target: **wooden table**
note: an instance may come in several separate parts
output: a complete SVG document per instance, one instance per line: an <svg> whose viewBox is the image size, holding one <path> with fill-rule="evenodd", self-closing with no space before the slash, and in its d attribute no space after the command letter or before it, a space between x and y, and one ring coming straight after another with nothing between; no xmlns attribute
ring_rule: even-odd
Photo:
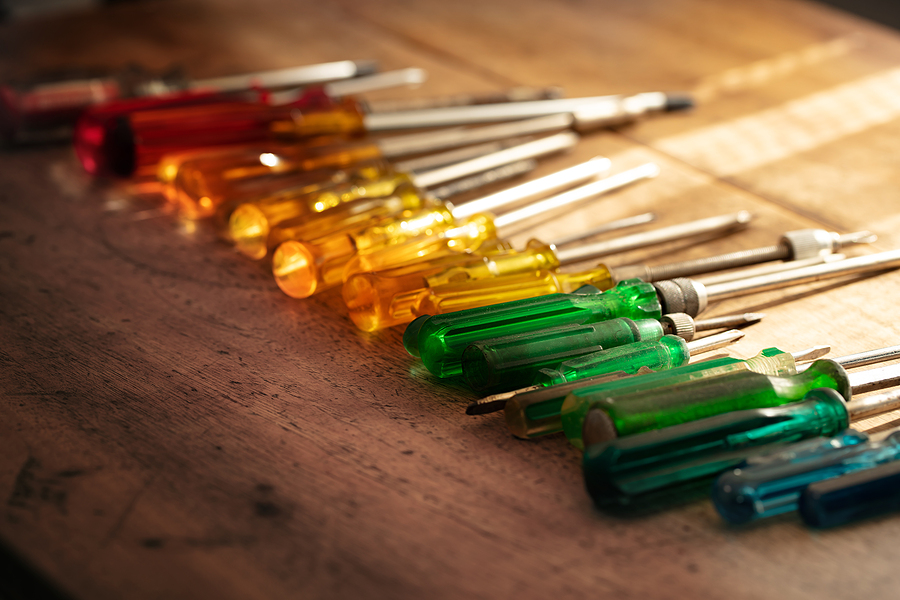
<svg viewBox="0 0 900 600"><path fill-rule="evenodd" d="M432 378L400 345L401 328L372 336L355 330L334 291L300 302L281 294L264 268L237 255L206 226L179 222L148 200L130 198L119 187L85 178L69 148L25 148L3 153L0 179L0 540L75 598L465 597L784 598L894 598L900 577L893 554L900 518L888 517L832 531L809 531L793 515L741 529L725 526L705 499L639 518L618 518L595 510L583 488L578 452L558 436L527 442L510 437L500 416L466 417L462 408L475 397L461 385ZM757 217L748 231L700 245L681 243L611 258L610 263L661 262L774 243L782 231L806 227L877 232L876 251L900 246L900 35L816 4L792 0L583 2L550 0L322 2L145 1L83 14L0 25L0 62L6 75L69 65L118 67L131 60L158 69L181 62L196 78L347 58L377 58L385 69L419 65L431 79L417 91L377 93L382 98L500 90L513 85L562 85L569 96L689 89L701 100L697 110L585 137L574 152L542 162L541 175L598 154L610 156L617 171L653 159L663 168L660 177L515 236L518 242L649 210L659 214L658 226L747 208ZM827 282L715 304L708 314L761 309L769 316L730 351L745 358L772 344L790 350L828 342L836 356L896 343L900 331L893 314L900 291L900 273ZM885 428L897 415L868 421L865 428Z"/></svg>

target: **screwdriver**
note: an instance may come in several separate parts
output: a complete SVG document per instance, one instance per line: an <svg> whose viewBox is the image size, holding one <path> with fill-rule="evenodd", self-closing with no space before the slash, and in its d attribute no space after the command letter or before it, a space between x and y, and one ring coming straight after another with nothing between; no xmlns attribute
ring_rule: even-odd
<svg viewBox="0 0 900 600"><path fill-rule="evenodd" d="M871 468L819 482L812 483L801 493L799 501L799 514L806 525L820 528L836 526L894 511L900 508L900 461L893 461Z"/></svg>
<svg viewBox="0 0 900 600"><path fill-rule="evenodd" d="M351 135L407 128L420 128L504 121L561 113L580 113L576 120L580 127L591 129L638 118L643 114L665 110L677 110L691 106L688 98L657 93L626 97L612 96L520 102L500 105L484 105L366 114L362 105L351 97L344 97L326 102L310 103L304 98L288 104L274 105L235 102L204 107L187 107L177 110L140 111L129 115L123 129L121 150L136 157L135 165L153 164L163 154L193 147L280 139L296 141L324 135Z"/></svg>
<svg viewBox="0 0 900 600"><path fill-rule="evenodd" d="M521 251L513 250L509 244L497 245L496 228L493 219L487 214L474 215L462 225L442 232L437 236L419 236L405 243L369 253L357 254L344 268L343 296L352 320L362 331L374 331L409 322L415 318L414 310L422 289L461 280L473 281L488 278L501 277L525 270L539 268L556 259L551 249L602 233L646 223L654 218L651 212L610 222L593 229L581 231L576 237L571 235L546 243L531 239ZM564 276L566 287L578 287L578 277ZM524 295L539 295L543 290Z"/></svg>
<svg viewBox="0 0 900 600"><path fill-rule="evenodd" d="M719 514L728 522L738 524L797 510L800 494L811 484L900 459L900 430L878 440L872 440L864 433L849 428L834 437L810 440L790 445L779 451L749 457L736 468L722 473L713 485L712 500ZM900 393L896 390L868 398L867 413L872 414L872 399L882 405L876 412L887 412L900 407ZM851 421L859 418L855 399L846 406ZM822 389L816 393L836 395L833 390Z"/></svg>
<svg viewBox="0 0 900 600"><path fill-rule="evenodd" d="M559 326L527 334L518 334L476 342L466 347L461 359L462 376L470 388L479 393L494 393L514 390L524 383L533 381L540 370L558 367L566 361L614 349L624 352L631 358L635 346L659 347L657 352L670 354L679 353L676 359L686 363L691 354L686 340L691 340L698 329L707 329L704 321L695 321L687 314L663 315L662 319L636 319L620 318L596 323Z"/></svg>
<svg viewBox="0 0 900 600"><path fill-rule="evenodd" d="M442 260L447 256L472 256L479 250L484 242L496 236L496 231L489 213L480 213L469 218L465 229L459 231L455 228L444 231L438 236L418 236L403 244L392 246L378 251L356 255L345 267L343 276L345 284L349 278L358 273L374 273L385 274L388 270L409 268L411 273L420 271L419 263L424 263L426 258L430 261ZM646 224L654 221L657 216L653 213L642 213L637 215L606 222L594 228L565 235L550 242L553 246L558 247L598 236L599 235ZM468 231L468 223L479 223L480 228L477 234ZM526 243L526 249L537 244L546 245L536 240L532 240ZM438 187L432 194L442 190ZM456 264L453 260L447 264Z"/></svg>
<svg viewBox="0 0 900 600"><path fill-rule="evenodd" d="M829 346L815 346L802 351L788 353L773 347L765 349L750 359L723 357L687 365L688 357L668 343L645 345L641 342L624 347L602 351L563 363L559 369L544 369L535 377L535 385L510 392L497 394L480 399L466 407L466 414L485 414L506 408L507 423L516 437L527 438L563 431L559 415L562 404L568 394L577 390L584 393L602 392L608 395L629 393L641 390L656 389L684 381L711 377L739 370L748 370L763 374L783 376L802 372L812 364L796 365L800 361L811 361L830 352ZM900 358L900 345L831 359L847 368ZM705 319L706 328L738 326L756 322L765 316L756 312ZM697 353L694 349L720 338L729 343L730 331L687 344L691 356ZM611 375L649 374L663 370L667 372L630 380L619 384L608 384ZM713 344L709 350L721 347Z"/></svg>
<svg viewBox="0 0 900 600"><path fill-rule="evenodd" d="M432 315L482 306L489 301L496 303L499 299L510 300L523 297L566 291L555 285L555 275L548 273L533 273L516 279L498 279L472 284L451 284L423 292L413 305L412 311L417 315ZM611 269L604 265L599 265L594 274L588 277L590 284L602 290L607 289L616 281L637 277L648 282L654 282L664 277L674 277L701 272L700 269L724 269L747 264L747 257L744 251L712 257L652 267L635 265ZM791 246L806 249L796 255L806 255L813 251L825 254L841 244L868 243L875 237L866 232L842 236L821 230L798 230L785 235L793 240ZM628 250L645 244L644 236L650 234L638 234L629 238L613 240L607 250L611 252ZM589 253L599 257L600 246L584 247L567 252L567 260L583 260ZM657 230L658 241L664 241L667 230ZM732 273L724 281L733 281L741 277L740 273ZM791 261L783 264L791 270L800 266ZM533 287L542 291L525 294L525 290ZM765 256L760 252L748 251L759 259ZM507 289L512 290L515 296L510 297L504 293ZM767 273L775 273L773 269L767 269ZM676 232L679 226L673 228Z"/></svg>
<svg viewBox="0 0 900 600"><path fill-rule="evenodd" d="M247 245L251 255L256 253L256 248L266 241L261 232L267 235L270 230L268 214L274 215L276 223L288 220L294 221L326 211L363 197L374 198L377 194L386 195L400 184L409 182L409 175L424 176L426 171L492 155L500 151L533 140L531 135L484 143L390 164L381 159L363 161L342 169L324 167L320 169L292 173L282 177L263 177L240 179L229 183L225 192L197 197L190 194L178 193L169 185L162 185L164 195L168 201L176 204L183 216L194 219L212 217L220 230L243 248ZM241 209L241 216L234 222L234 237L229 233L232 227L231 218L236 209ZM267 206L265 214L256 208L258 204ZM492 170L496 173L506 173L507 169ZM463 185L466 190L481 186Z"/></svg>
<svg viewBox="0 0 900 600"><path fill-rule="evenodd" d="M329 236L351 235L365 229L375 223L389 224L414 214L431 213L433 218L451 219L450 205L439 201L411 184L398 185L392 194L368 199L368 193L360 193L361 197L338 205L334 208L283 223L266 237L267 248L277 246L288 240L301 239L315 240ZM470 174L481 172L505 165L571 148L577 141L577 135L566 132L504 149L494 153L419 174L416 181L421 185L434 185L442 182L453 181ZM398 243L414 235L412 231L399 230L394 240ZM289 275L291 264L286 264L285 273Z"/></svg>
<svg viewBox="0 0 900 600"><path fill-rule="evenodd" d="M606 290L614 286L613 272L603 263L587 271L572 273L558 273L552 269L559 263L581 262L588 259L701 234L730 232L744 228L751 218L749 213L742 211L731 215L717 216L623 237L558 251L545 245L535 244L532 251L550 256L542 262L547 266L532 271L467 281L460 276L459 281L411 290L393 297L394 301L400 296L417 295L411 309L414 316L434 315L484 306L490 304L555 293L571 291L581 285L589 284L600 290ZM388 300L392 297L384 293Z"/></svg>
<svg viewBox="0 0 900 600"><path fill-rule="evenodd" d="M273 255L273 272L280 288L292 297L305 297L342 283L344 270L357 253L367 253L404 242L418 235L439 235L460 225L459 215L466 216L468 211L450 206L434 208L427 208L412 212L401 219L383 219L360 231L321 236L316 239L293 240L280 244ZM494 218L491 226L494 230L506 227L541 214L598 196L610 190L647 178L655 177L659 168L651 162L642 166L575 189Z"/></svg>
<svg viewBox="0 0 900 600"><path fill-rule="evenodd" d="M601 293L555 294L421 318L411 322L403 336L404 347L412 356L420 356L430 372L441 377L460 374L459 359L466 346L477 341L517 333L523 333L571 323L590 323L623 316L632 318L659 317L664 313L683 312L695 317L705 308L709 300L729 298L794 284L806 283L831 277L900 267L900 249L785 272L707 286L694 280L683 278L647 283L637 280L623 280L616 287Z"/></svg>
<svg viewBox="0 0 900 600"><path fill-rule="evenodd" d="M686 341L691 341L695 332L721 328L729 328L757 323L765 317L764 313L745 313L738 315L726 316L694 321L692 327L683 334L669 340L664 346L651 344L640 347L640 353L636 345L628 355L626 370L630 372L638 369L643 366L653 370L670 369L687 364L691 354ZM542 368L535 377L535 384L546 387L563 383L587 379L621 369L626 360L621 350L601 350L564 361L556 369ZM663 315L661 322L673 329L680 329L685 326L670 315Z"/></svg>
<svg viewBox="0 0 900 600"><path fill-rule="evenodd" d="M716 256L656 266L641 265L620 267L622 278L639 278L645 281L655 281L712 272L779 260L793 262L831 254L849 245L874 242L878 237L867 230L844 235L820 229L803 229L786 232L776 245L739 251Z"/></svg>
<svg viewBox="0 0 900 600"><path fill-rule="evenodd" d="M561 419L564 431L571 442L578 447L675 425L737 410L772 407L799 400L809 390L820 387L827 387L838 390L845 399L851 398L851 382L838 362L823 359L815 362L806 369L793 375L773 376L747 371L740 371L709 377L702 377L686 381L676 381L662 389L640 390L631 393L615 394L588 389L574 391L566 399L561 410ZM856 393L869 390L862 387L862 374L856 373L853 382Z"/></svg>
<svg viewBox="0 0 900 600"><path fill-rule="evenodd" d="M247 180L272 179L276 183L305 172L347 168L363 162L381 167L380 176L397 178L398 174L391 166L389 159L501 139L549 132L566 129L571 121L570 115L551 115L546 117L483 127L410 134L377 140L356 140L319 144L268 145L256 144L232 149L227 152L212 152L182 161L163 158L159 166L159 178L165 182L164 189L167 198L184 203L205 206L211 211L233 197L241 184L246 185ZM260 219L269 227L287 219L327 209L340 201L340 194L325 199L306 202L290 197L254 204Z"/></svg>
<svg viewBox="0 0 900 600"><path fill-rule="evenodd" d="M711 324L703 320L696 321L688 315L677 313L664 315L661 319L633 319L622 318L588 324L563 325L526 334L516 334L472 343L464 350L461 360L463 378L474 391L481 393L496 393L514 390L526 382L534 382L542 370L552 372L572 363L581 364L587 358L591 367L601 363L604 367L588 376L607 373L611 360L617 365L611 371L625 370L633 375L642 365L670 364L669 368L686 364L690 357L690 348L687 344L697 332L720 327L718 318ZM647 356L642 360L636 351L640 348ZM733 319L741 324L748 324L742 319Z"/></svg>
<svg viewBox="0 0 900 600"><path fill-rule="evenodd" d="M278 92L255 89L236 94L208 94L187 93L150 100L141 98L97 105L84 112L77 122L74 137L76 153L84 169L92 175L127 177L139 172L153 172L159 159L166 154L177 153L199 148L272 140L268 127L275 115L289 116L292 111L327 113L343 102L356 107L355 102L338 98L348 88L353 91L380 89L400 85L417 85L425 79L425 72L420 69L404 69L396 71L363 77L351 82L334 81L322 87L303 88Z"/></svg>
<svg viewBox="0 0 900 600"><path fill-rule="evenodd" d="M807 372L816 372L829 389L821 389L811 380L792 389L773 390L781 402L767 406L762 402L755 408L747 407L690 422L596 443L588 443L591 436L585 433L586 450L583 462L586 483L590 494L598 504L626 504L645 494L709 478L737 465L769 444L785 444L813 437L831 437L847 428L851 416L847 405L851 390L871 390L900 384L900 364L849 375L836 363L819 359ZM844 389L835 392L836 385ZM757 378L767 377L750 373ZM896 399L890 404L896 407Z"/></svg>
<svg viewBox="0 0 900 600"><path fill-rule="evenodd" d="M564 431L560 414L564 402L570 394L583 390L602 391L608 396L621 395L647 390L661 390L680 381L688 381L704 377L708 378L736 371L748 371L776 375L794 374L796 361L817 358L831 350L826 346L816 346L803 351L788 353L775 348L768 348L748 359L721 357L694 363L679 365L670 359L666 351L659 353L647 352L646 345L640 343L628 351L624 347L608 351L607 371L585 379L543 387L539 384L509 393L492 395L477 401L467 408L467 414L479 414L504 409L507 426L512 434L523 439L527 439ZM739 331L732 330L687 343L691 356L703 351L714 349L738 339ZM648 344L653 349L668 348L666 341ZM659 360L646 361L648 355Z"/></svg>
<svg viewBox="0 0 900 600"><path fill-rule="evenodd" d="M268 247L268 236L272 228L283 223L323 212L359 198L387 196L403 185L412 185L422 188L436 185L457 177L459 172L459 167L444 166L443 170L434 169L430 172L404 172L386 165L368 163L363 177L356 177L339 186L334 186L312 194L281 194L254 202L240 204L233 212L229 220L229 234L241 252L254 258L261 258ZM516 197L498 205L522 200L602 175L609 169L610 160L598 157L547 177L545 189L537 189L541 185L531 184L523 190L514 188L493 200L496 194L480 201L488 206L494 206L506 197ZM467 217L476 214L463 205L456 209L462 217ZM486 159L482 156L469 159L474 168ZM365 185L359 185L359 179L365 179Z"/></svg>
<svg viewBox="0 0 900 600"><path fill-rule="evenodd" d="M70 135L71 129L80 114L90 106L127 98L142 98L145 106L158 105L178 94L182 99L194 96L209 97L247 89L305 85L348 78L372 73L377 70L374 61L352 61L348 60L201 80L189 80L178 68L159 74L152 74L137 66L130 66L114 74L40 78L31 82L0 84L0 131L7 140L18 142L48 141Z"/></svg>
<svg viewBox="0 0 900 600"><path fill-rule="evenodd" d="M502 265L503 256L494 257L486 272L482 259L470 256L449 267L444 260L434 265L429 261L420 261L419 277L414 276L415 269L411 267L395 271L352 274L350 262L345 268L344 300L356 325L367 332L407 322L419 315L431 315L477 307L512 300L571 290L587 283L603 290L613 286L612 273L604 264L586 272L562 274L554 272L560 266L623 251L712 232L724 232L744 227L752 217L744 211L735 214L709 218L559 251L554 245L532 240L521 254L508 259L514 264ZM522 255L526 253L534 258L533 262L525 262ZM612 176L605 180L609 186L617 180ZM604 185L599 182L591 185L595 187ZM566 194L579 194L577 189Z"/></svg>

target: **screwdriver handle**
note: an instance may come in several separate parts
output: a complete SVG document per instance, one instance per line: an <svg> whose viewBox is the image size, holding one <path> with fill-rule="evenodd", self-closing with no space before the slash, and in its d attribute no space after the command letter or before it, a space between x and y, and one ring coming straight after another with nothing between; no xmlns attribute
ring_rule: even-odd
<svg viewBox="0 0 900 600"><path fill-rule="evenodd" d="M815 390L802 401L780 406L736 411L588 446L582 461L588 491L598 505L625 504L649 493L680 486L713 476L740 463L758 448L773 443L783 444L817 436L832 436L849 426L849 419L842 399L832 394L820 394Z"/></svg>
<svg viewBox="0 0 900 600"><path fill-rule="evenodd" d="M461 360L463 376L467 384L478 393L510 391L533 379L539 370L556 366L570 358L611 348L619 349L628 348L638 342L653 343L663 336L664 332L661 322L655 319L641 319L618 318L596 323L558 326L526 334L516 334L473 343L464 350Z"/></svg>
<svg viewBox="0 0 900 600"><path fill-rule="evenodd" d="M455 225L455 220L446 205L437 206L405 211L398 216L386 216L360 230L346 230L312 239L286 241L279 246L275 254L281 254L278 267L274 267L276 259L273 254L273 270L276 274L276 282L285 293L296 298L303 298L339 285L343 282L343 272L348 262L358 253L373 252L391 245L401 243L421 233L443 231ZM295 257L289 267L283 257L289 255Z"/></svg>
<svg viewBox="0 0 900 600"><path fill-rule="evenodd" d="M721 358L675 367L670 372L660 368L659 372L649 365L636 365L635 369L622 365L641 377L628 377L629 373L621 370L593 376L585 379L550 385L536 390L529 390L515 394L507 400L504 407L506 420L511 433L517 437L526 439L564 431L560 414L565 400L571 394L603 391L607 395L622 394L647 389L659 389L675 381L702 377L706 371L749 369L748 362L728 357ZM770 355L786 354L776 348L770 348L762 352ZM625 351L629 346L602 352ZM621 363L628 363L627 358L623 355ZM644 354L638 347L637 355ZM556 374L560 371L546 370Z"/></svg>
<svg viewBox="0 0 900 600"><path fill-rule="evenodd" d="M240 204L232 211L228 224L229 237L242 254L258 260L265 256L269 248L268 237L272 229L288 222L298 225L304 222L317 220L334 209L362 199L370 200L389 197L403 187L409 188L413 185L405 174L390 174L390 167L373 164L345 173L341 181L322 182L318 187L296 188L281 191L258 200Z"/></svg>
<svg viewBox="0 0 900 600"><path fill-rule="evenodd" d="M511 273L507 275L469 282L452 283L431 287L420 292L413 311L417 315L433 315L472 309L490 305L550 294L571 292L585 285L590 285L600 290L608 290L614 286L609 270L601 264L597 268L576 273L562 273L544 269L527 272Z"/></svg>
<svg viewBox="0 0 900 600"><path fill-rule="evenodd" d="M424 270L429 270L428 265L435 260L443 260L449 256L462 260L470 257L471 253L487 248L491 253L502 247L510 250L512 244L497 239L497 232L491 216L487 214L477 214L465 219L459 219L457 226L441 232L437 235L421 235L413 238L404 243L390 246L377 251L357 255L347 263L343 275L344 283L354 274L388 271L400 267L413 267L412 262Z"/></svg>
<svg viewBox="0 0 900 600"><path fill-rule="evenodd" d="M408 322L415 318L414 312L421 293L431 287L454 282L467 282L468 286L480 280L517 272L538 269L556 260L552 247L533 239L523 251L503 250L484 252L479 248L477 254L449 253L445 256L435 257L379 272L357 273L348 277L344 284L343 296L354 324L366 331L372 331ZM375 253L358 255L359 262L364 263L368 257L386 253L385 249ZM485 215L486 222L492 223L491 219ZM345 273L352 267L348 262Z"/></svg>
<svg viewBox="0 0 900 600"><path fill-rule="evenodd" d="M613 396L603 393L571 393L564 403L561 416L565 433L571 442L578 447L602 441L668 427L733 411L771 407L798 401L810 390L825 387L838 390L845 399L849 399L851 395L848 375L840 365L830 360L817 360L805 373L784 377L778 377L747 371L739 371L711 377L705 377L668 386L664 390L654 389ZM591 421L586 420L588 411L592 413ZM591 437L582 440L583 432Z"/></svg>
<svg viewBox="0 0 900 600"><path fill-rule="evenodd" d="M661 318L661 309L654 286L637 280L628 280L605 292L593 293L552 294L434 316L410 324L404 336L404 347L414 355L418 352L429 371L442 378L461 374L460 358L464 349L471 343L500 336L535 331L549 327L570 324L598 322L619 317L637 318Z"/></svg>
<svg viewBox="0 0 900 600"><path fill-rule="evenodd" d="M850 473L842 476L811 484L803 491L798 502L800 515L805 524L820 528L836 526L900 509L900 461L893 461L872 468Z"/></svg>
<svg viewBox="0 0 900 600"><path fill-rule="evenodd" d="M789 446L778 452L750 458L738 467L722 474L713 486L712 499L717 510L724 519L732 523L743 523L796 510L801 493L811 484L897 460L900 456L900 434L896 433L883 440L870 441L867 435L850 429L832 438L810 440Z"/></svg>
<svg viewBox="0 0 900 600"><path fill-rule="evenodd" d="M535 377L534 383L543 386L551 386L595 377L618 371L634 374L642 367L657 371L673 369L687 364L690 359L690 352L686 341L677 335L666 335L657 340L649 340L589 353L563 362L556 369L542 368Z"/></svg>
<svg viewBox="0 0 900 600"><path fill-rule="evenodd" d="M161 178L165 182L164 187L166 197L177 197L197 205L204 198L210 212L240 191L242 185L248 185L248 181L270 178L276 179L273 183L286 187L285 177L307 172L335 173L344 168L368 161L378 161L382 175L391 172L390 165L384 160L376 146L369 142L344 143L340 144L308 145L291 145L258 144L233 149L229 152L208 152L176 164L165 158L160 162L159 171L166 171Z"/></svg>

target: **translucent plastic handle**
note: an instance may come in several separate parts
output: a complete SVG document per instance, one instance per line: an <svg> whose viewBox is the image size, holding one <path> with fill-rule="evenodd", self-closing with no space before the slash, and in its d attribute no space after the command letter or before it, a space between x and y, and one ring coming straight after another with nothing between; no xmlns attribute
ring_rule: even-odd
<svg viewBox="0 0 900 600"><path fill-rule="evenodd" d="M281 289L293 297L302 298L342 284L344 267L356 253L377 250L395 243L401 243L413 236L440 230L453 225L453 218L446 206L441 205L435 206L431 205L418 209L407 210L397 215L387 215L377 221L375 225L367 224L358 229L346 228L338 232L282 243L273 256L273 272ZM403 193L415 194L414 190L409 189Z"/></svg>
<svg viewBox="0 0 900 600"><path fill-rule="evenodd" d="M293 191L283 191L252 202L243 203L232 211L228 224L229 236L239 251L252 258L259 259L265 256L270 246L268 238L271 231L285 223L297 224L322 218L322 214L360 199L374 199L386 197L397 192L401 186L412 186L407 175L389 173L389 166L376 164L346 173L341 177L342 181L335 181L320 184L317 189L297 188Z"/></svg>
<svg viewBox="0 0 900 600"><path fill-rule="evenodd" d="M461 358L463 375L468 385L478 393L494 393L514 390L532 381L540 369L555 367L569 359L608 348L627 348L637 342L655 342L664 335L660 321L653 319L638 319L619 318L597 323L561 326L526 334L517 334L473 343L466 348Z"/></svg>
<svg viewBox="0 0 900 600"><path fill-rule="evenodd" d="M408 322L415 318L415 311L422 293L434 287L465 282L471 284L498 276L541 268L556 261L551 246L532 240L526 249L520 252L510 251L484 253L480 252L476 255L461 255L454 253L379 272L354 275L347 279L344 288L344 299L350 309L351 317L360 328L370 331Z"/></svg>
<svg viewBox="0 0 900 600"><path fill-rule="evenodd" d="M845 399L851 396L848 374L836 362L818 359L805 373L786 377L775 377L747 371L738 371L727 375L702 378L657 389L644 390L629 394L611 395L606 393L576 392L567 397L563 405L561 417L566 436L576 447L583 447L582 433L588 410L599 409L595 422L604 425L610 436L627 436L702 419L733 411L772 407L800 400L808 392L817 388L837 389ZM600 423L601 412L606 422Z"/></svg>
<svg viewBox="0 0 900 600"><path fill-rule="evenodd" d="M894 461L809 485L802 493L799 500L799 513L805 524L816 527L833 527L900 509L900 461Z"/></svg>
<svg viewBox="0 0 900 600"><path fill-rule="evenodd" d="M299 139L323 135L346 134L360 134L365 132L364 117L361 106L350 97L344 97L339 101L339 105L331 110L315 110L311 111L297 110L292 111L287 114L282 113L270 122L269 129L280 139Z"/></svg>
<svg viewBox="0 0 900 600"><path fill-rule="evenodd" d="M631 435L606 443L589 446L582 460L587 489L598 505L625 504L651 492L678 487L711 477L737 464L766 444L792 442L816 436L832 436L847 427L848 417L843 401L837 396L813 394L806 400L781 406L737 411L641 434Z"/></svg>
<svg viewBox="0 0 900 600"><path fill-rule="evenodd" d="M340 169L366 161L377 160L381 158L376 145L369 143L351 143L340 146L296 144L292 145L256 144L244 147L217 151L213 149L191 158L179 160L180 155L162 158L158 168L158 176L164 183L164 192L168 198L195 204L205 203L209 207L216 207L243 191L247 187L271 180L270 186L276 189L279 182L283 188L288 177L308 172L333 173ZM384 168L388 163L382 162Z"/></svg>
<svg viewBox="0 0 900 600"><path fill-rule="evenodd" d="M379 272L393 269L411 263L420 263L420 268L430 270L432 261L443 260L447 257L455 257L460 260L468 259L468 253L489 248L509 247L510 243L498 241L492 217L485 214L478 214L437 235L415 237L402 244L393 245L381 250L357 255L346 265L344 273L345 284L354 274Z"/></svg>
<svg viewBox="0 0 900 600"><path fill-rule="evenodd" d="M587 293L553 294L508 302L446 314L439 314L409 326L416 330L414 352L418 352L429 371L440 377L448 377L461 374L460 358L464 349L471 343L510 334L530 332L561 325L597 322L619 317L637 318L661 318L661 308L653 285L636 280L628 280L603 293ZM404 344L409 352L412 341L404 334Z"/></svg>
<svg viewBox="0 0 900 600"><path fill-rule="evenodd" d="M808 441L793 445L755 461L724 473L718 478L713 488L712 499L717 510L724 519L732 523L743 523L796 510L802 491L811 484L900 459L900 434L896 433L882 441L870 442L866 434L849 429L835 437Z"/></svg>
<svg viewBox="0 0 900 600"><path fill-rule="evenodd" d="M577 381L600 376L610 373L620 371L633 374L643 367L656 371L670 370L686 365L690 359L689 347L683 338L673 335L666 335L657 340L652 339L614 348L604 349L562 362L557 369L543 368L535 375L534 384L548 386Z"/></svg>

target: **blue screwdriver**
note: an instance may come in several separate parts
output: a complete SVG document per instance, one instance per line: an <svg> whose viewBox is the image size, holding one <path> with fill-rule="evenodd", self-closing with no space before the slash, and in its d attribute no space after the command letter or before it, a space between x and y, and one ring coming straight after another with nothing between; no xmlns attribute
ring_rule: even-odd
<svg viewBox="0 0 900 600"><path fill-rule="evenodd" d="M813 439L790 445L776 452L750 457L739 466L722 474L713 485L712 498L718 513L727 521L738 524L797 510L799 497L805 488L811 484L900 459L900 429L875 441L866 434L849 428L834 437ZM894 391L851 401L846 406L850 419L854 420L900 408L900 391ZM822 394L838 395L832 390L818 390Z"/></svg>
<svg viewBox="0 0 900 600"><path fill-rule="evenodd" d="M835 362L821 360L814 363L810 371L822 370L828 362L828 369L841 374L843 385L812 389L796 401L731 412L595 444L590 444L589 424L586 420L584 440L587 447L583 462L586 484L591 495L598 504L628 504L651 493L678 487L717 475L740 464L768 444L785 444L820 436L834 436L848 427L851 412L848 402L850 389L858 393L900 384L900 364L847 375ZM898 405L894 398L878 407L868 406L867 411L891 410ZM847 387L840 394L832 388Z"/></svg>

